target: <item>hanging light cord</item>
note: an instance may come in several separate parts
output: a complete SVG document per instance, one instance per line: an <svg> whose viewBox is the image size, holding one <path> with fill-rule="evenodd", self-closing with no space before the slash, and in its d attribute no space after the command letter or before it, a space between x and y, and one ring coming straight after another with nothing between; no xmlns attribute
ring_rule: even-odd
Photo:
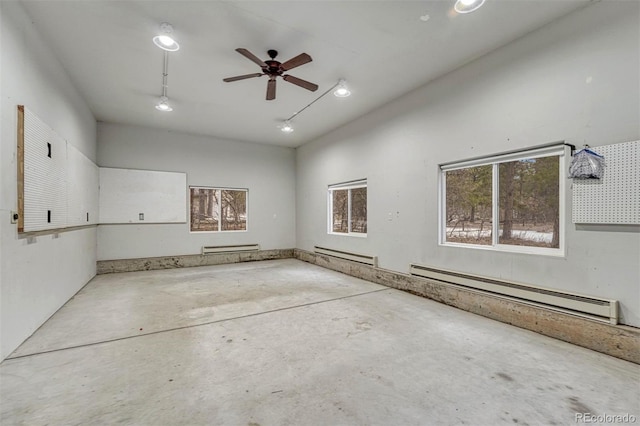
<svg viewBox="0 0 640 426"><path fill-rule="evenodd" d="M165 50L164 53L164 64L163 69L162 90L162 95L163 97L167 97L167 90L168 82L167 84L168 76L168 66L169 56L168 54L169 52Z"/></svg>
<svg viewBox="0 0 640 426"><path fill-rule="evenodd" d="M285 121L287 122L291 120L322 98L334 89L341 84L342 80L339 80L339 81L326 91L323 93L317 98L297 112L296 112L290 117L286 120Z"/></svg>

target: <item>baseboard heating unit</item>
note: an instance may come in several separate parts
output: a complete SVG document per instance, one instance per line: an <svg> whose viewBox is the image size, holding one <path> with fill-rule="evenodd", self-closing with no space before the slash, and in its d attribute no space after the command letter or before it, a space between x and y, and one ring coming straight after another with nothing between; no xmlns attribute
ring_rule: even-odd
<svg viewBox="0 0 640 426"><path fill-rule="evenodd" d="M202 246L202 254L227 253L255 251L259 250L259 244L246 244L244 245L236 245L214 246Z"/></svg>
<svg viewBox="0 0 640 426"><path fill-rule="evenodd" d="M315 246L313 251L316 253L330 256L362 263L377 267L377 256L373 256L367 255L344 251Z"/></svg>
<svg viewBox="0 0 640 426"><path fill-rule="evenodd" d="M446 270L411 264L410 269L411 275L435 280L456 286L502 297L533 305L613 324L618 324L618 301L614 300L597 298L573 293L569 293L530 285L506 281L480 276L455 272Z"/></svg>

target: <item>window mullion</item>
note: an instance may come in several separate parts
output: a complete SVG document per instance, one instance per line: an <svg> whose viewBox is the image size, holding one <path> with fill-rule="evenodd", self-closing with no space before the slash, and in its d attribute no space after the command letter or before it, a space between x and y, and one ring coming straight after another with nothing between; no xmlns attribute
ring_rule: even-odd
<svg viewBox="0 0 640 426"><path fill-rule="evenodd" d="M351 189L347 189L347 208L348 212L347 216L348 220L348 233L352 233L351 224L351 208L352 202L351 198L352 194L351 193Z"/></svg>
<svg viewBox="0 0 640 426"><path fill-rule="evenodd" d="M498 245L499 241L499 221L500 217L499 200L499 171L498 164L495 162L492 166L492 218L493 216L492 225L492 245L494 246Z"/></svg>
<svg viewBox="0 0 640 426"><path fill-rule="evenodd" d="M222 214L222 190L216 190L216 192L218 196L217 210L218 216L218 231L221 232L222 230L222 219L223 221Z"/></svg>
<svg viewBox="0 0 640 426"><path fill-rule="evenodd" d="M328 225L328 232L332 234L334 227L334 217L333 194L333 190L329 189L328 192L328 218L329 216Z"/></svg>
<svg viewBox="0 0 640 426"><path fill-rule="evenodd" d="M440 239L439 243L441 244L446 242L447 230L447 208L446 201L447 197L446 188L447 187L446 180L446 173L442 171L439 175L441 180L440 185L440 197L439 202L440 210L439 208L440 216L439 224L440 232Z"/></svg>
<svg viewBox="0 0 640 426"><path fill-rule="evenodd" d="M565 224L566 192L566 186L565 169L567 156L563 154L559 158L558 164L559 168L558 172L559 180L558 184L559 186L558 191L559 209L558 213L559 227L559 248L563 253L565 249ZM565 147L565 153L569 148Z"/></svg>

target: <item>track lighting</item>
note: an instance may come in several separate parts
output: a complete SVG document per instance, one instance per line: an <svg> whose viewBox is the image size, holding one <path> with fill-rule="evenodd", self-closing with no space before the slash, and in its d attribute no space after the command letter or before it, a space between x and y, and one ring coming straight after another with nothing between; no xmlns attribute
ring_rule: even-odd
<svg viewBox="0 0 640 426"><path fill-rule="evenodd" d="M160 101L155 107L157 110L162 111L169 112L173 110L173 109L168 103L168 98L165 96L160 96Z"/></svg>
<svg viewBox="0 0 640 426"><path fill-rule="evenodd" d="M336 97L345 97L350 96L351 93L348 88L344 79L340 79L338 82L331 87L310 103L292 115L292 116L285 120L282 126L280 126L280 130L285 133L290 133L294 131L290 121L296 117L305 110L332 91Z"/></svg>
<svg viewBox="0 0 640 426"><path fill-rule="evenodd" d="M335 91L332 93L337 97L347 97L351 95L351 93L348 88L344 79L339 80L339 81Z"/></svg>
<svg viewBox="0 0 640 426"><path fill-rule="evenodd" d="M484 4L485 0L457 0L454 7L455 11L462 14L467 13L473 12L479 8Z"/></svg>
<svg viewBox="0 0 640 426"><path fill-rule="evenodd" d="M176 51L180 49L179 45L175 39L170 35L173 33L173 29L172 25L166 22L160 23L160 33L153 38L153 42L160 48L167 51Z"/></svg>

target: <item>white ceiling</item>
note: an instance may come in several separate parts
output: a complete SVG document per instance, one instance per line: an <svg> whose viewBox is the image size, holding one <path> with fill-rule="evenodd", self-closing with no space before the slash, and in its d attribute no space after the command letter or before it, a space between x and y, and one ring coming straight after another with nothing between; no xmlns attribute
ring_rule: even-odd
<svg viewBox="0 0 640 426"><path fill-rule="evenodd" d="M318 1L305 0L289 1L125 1L37 1L25 0L24 4L36 27L47 40L99 121L133 124L231 139L294 147L314 139L478 57L591 2L587 0L488 0L482 8L471 14L459 15L452 11L454 0ZM239 47L246 48L262 59L268 59L267 49L278 49L281 62L306 51L314 61L289 71L292 75L319 84L319 91L311 92L279 79L276 101L265 101L267 77L224 83L222 78L261 71L258 66L235 51ZM181 50L169 54L168 95L175 111L168 113L154 109L162 92L163 52L150 41L164 21L172 23ZM278 130L283 121L312 102L341 78L346 79L352 92L348 99L326 95L294 119L295 132L287 135ZM425 15L431 17L425 22L419 18Z"/></svg>

